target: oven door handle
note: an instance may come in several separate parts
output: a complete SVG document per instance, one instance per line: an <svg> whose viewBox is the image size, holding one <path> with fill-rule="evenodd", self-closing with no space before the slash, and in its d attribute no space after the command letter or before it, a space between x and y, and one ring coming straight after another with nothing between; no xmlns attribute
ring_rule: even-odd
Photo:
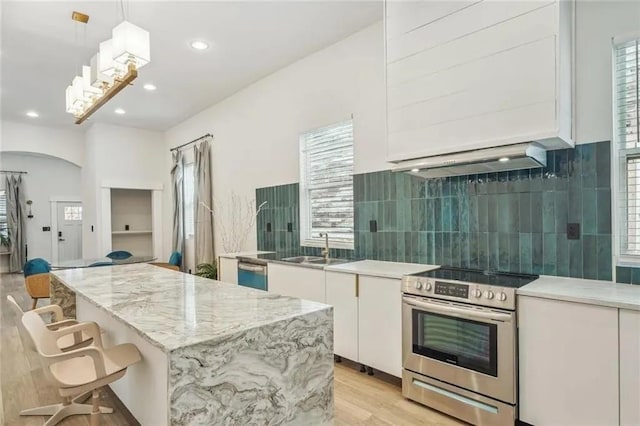
<svg viewBox="0 0 640 426"><path fill-rule="evenodd" d="M442 305L434 303L426 302L404 296L402 301L407 305L428 310L434 312L444 314L452 315L457 317L474 318L507 322L511 322L513 319L513 313L509 314L496 312L486 312L449 305Z"/></svg>

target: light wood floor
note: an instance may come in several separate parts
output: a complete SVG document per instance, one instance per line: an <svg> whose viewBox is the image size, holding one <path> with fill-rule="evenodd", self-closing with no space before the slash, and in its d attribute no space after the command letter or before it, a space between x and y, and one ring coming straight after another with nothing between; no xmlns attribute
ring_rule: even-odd
<svg viewBox="0 0 640 426"><path fill-rule="evenodd" d="M22 275L11 275L1 274L0 279L0 396L0 425L25 425L42 426L46 417L20 417L18 413L22 409L59 402L59 397L55 388L48 384L37 355L24 346L16 324L16 320L6 301L6 295L12 295L25 310L29 309L31 302L24 289L24 283ZM463 424L456 420L403 398L400 387L375 376L371 377L345 364L336 364L335 373L335 425L421 425L446 426ZM114 407L114 413L102 416L104 426L132 424L121 405L111 393L103 392L101 405ZM72 416L59 424L66 426L80 426L89 425L89 416ZM40 300L38 307L47 304L49 300Z"/></svg>

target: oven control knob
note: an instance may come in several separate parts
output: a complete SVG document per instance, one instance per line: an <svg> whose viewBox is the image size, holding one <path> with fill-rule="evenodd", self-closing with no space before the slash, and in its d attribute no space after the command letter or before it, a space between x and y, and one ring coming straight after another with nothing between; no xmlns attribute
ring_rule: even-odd
<svg viewBox="0 0 640 426"><path fill-rule="evenodd" d="M490 290L485 293L485 297L490 300L494 298L494 293Z"/></svg>
<svg viewBox="0 0 640 426"><path fill-rule="evenodd" d="M432 285L431 283L427 281L424 286L424 287L426 291L430 291L432 289Z"/></svg>
<svg viewBox="0 0 640 426"><path fill-rule="evenodd" d="M498 300L501 301L506 301L507 297L506 293L502 292L500 292L498 296Z"/></svg>
<svg viewBox="0 0 640 426"><path fill-rule="evenodd" d="M472 295L477 298L480 298L482 295L482 291L479 289L475 289L474 291L473 289Z"/></svg>
<svg viewBox="0 0 640 426"><path fill-rule="evenodd" d="M415 288L419 290L422 289L422 283L420 281L416 281L415 284Z"/></svg>

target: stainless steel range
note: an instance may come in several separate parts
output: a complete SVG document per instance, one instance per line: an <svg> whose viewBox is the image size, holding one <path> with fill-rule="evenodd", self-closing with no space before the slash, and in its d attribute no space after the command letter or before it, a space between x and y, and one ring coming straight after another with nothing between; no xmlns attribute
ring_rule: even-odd
<svg viewBox="0 0 640 426"><path fill-rule="evenodd" d="M517 415L517 356L516 289L535 280L537 276L443 267L426 273L404 276L403 284L403 395L408 398L476 425L513 425Z"/></svg>

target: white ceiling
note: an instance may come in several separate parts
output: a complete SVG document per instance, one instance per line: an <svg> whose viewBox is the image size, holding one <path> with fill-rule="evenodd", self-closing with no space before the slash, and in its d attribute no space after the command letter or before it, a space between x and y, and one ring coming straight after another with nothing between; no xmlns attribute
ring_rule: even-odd
<svg viewBox="0 0 640 426"><path fill-rule="evenodd" d="M238 2L147 2L125 1L124 6L127 20L149 31L151 36L151 63L141 69L136 81L104 106L85 123L100 122L157 130L165 130L259 79L311 53L340 40L382 18L382 2L377 1ZM89 1L57 2L3 1L1 27L1 93L2 119L42 125L73 126L73 116L64 112L64 91L82 63L88 64L100 41L110 38L111 29L121 21L120 2L93 2ZM90 22L84 28L70 19L72 10L90 14ZM188 44L194 39L205 39L212 46L205 52L194 51ZM154 92L145 91L142 87L147 82L155 84L158 89ZM36 119L25 117L28 110L36 110L41 116ZM125 109L126 115L116 115L113 111L118 107Z"/></svg>

